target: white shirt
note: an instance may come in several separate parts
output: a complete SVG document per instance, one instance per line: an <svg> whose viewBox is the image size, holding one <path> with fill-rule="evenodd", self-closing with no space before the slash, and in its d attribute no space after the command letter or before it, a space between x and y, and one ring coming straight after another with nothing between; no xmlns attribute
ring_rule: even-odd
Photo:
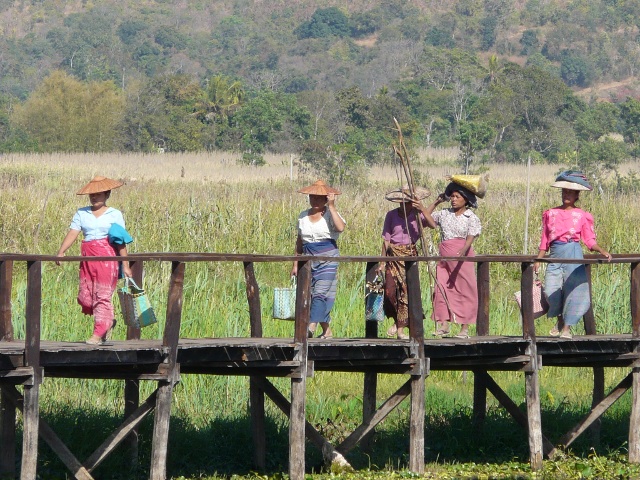
<svg viewBox="0 0 640 480"><path fill-rule="evenodd" d="M97 218L92 212L90 206L78 209L73 218L69 228L73 230L82 231L84 237L84 241L103 239L107 237L109 229L113 223L118 223L125 229L125 225L122 213L118 210L110 207L101 215Z"/></svg>
<svg viewBox="0 0 640 480"><path fill-rule="evenodd" d="M337 240L341 232L336 231L335 225L332 218L331 213L327 207L320 220L314 223L310 221L309 210L306 210L301 213L298 218L298 233L303 243L314 243L332 239ZM344 220L338 212L338 216L344 221Z"/></svg>

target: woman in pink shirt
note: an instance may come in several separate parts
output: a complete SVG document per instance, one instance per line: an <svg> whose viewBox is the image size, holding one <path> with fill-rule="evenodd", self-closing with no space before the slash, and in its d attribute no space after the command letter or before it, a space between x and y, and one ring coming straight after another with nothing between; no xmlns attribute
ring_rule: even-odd
<svg viewBox="0 0 640 480"><path fill-rule="evenodd" d="M552 187L562 188L562 205L545 211L542 218L542 234L537 258L543 258L548 250L550 258L583 259L580 240L592 251L598 252L611 261L611 254L597 244L592 215L576 206L581 191L590 191L592 188L583 173L578 171L565 171L560 174ZM572 338L571 327L577 324L580 319L590 308L590 299L585 264L549 263L546 270L544 291L549 303L549 310L547 314L549 318L558 317L556 326L550 331L550 335L570 339ZM537 275L539 268L539 261L533 267Z"/></svg>
<svg viewBox="0 0 640 480"><path fill-rule="evenodd" d="M419 202L430 194L427 190L419 187L415 189L413 199L410 195L408 185L401 189L395 190L386 194L385 198L390 201L400 203L399 207L387 212L382 233L383 242L382 247L382 256L393 257L393 259L379 265L378 272L384 271L385 291L383 306L385 315L393 319L394 323L387 331L387 335L391 337L395 336L399 339L407 339L404 329L408 326L408 297L404 261L397 258L409 256L417 256L416 242L420 239L420 228L417 221L419 211L422 226L427 226L426 219L423 212L426 208Z"/></svg>

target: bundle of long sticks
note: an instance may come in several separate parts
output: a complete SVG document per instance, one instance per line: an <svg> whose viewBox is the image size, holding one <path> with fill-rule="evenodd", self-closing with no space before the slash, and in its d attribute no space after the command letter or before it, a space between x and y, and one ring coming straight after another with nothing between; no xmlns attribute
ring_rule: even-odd
<svg viewBox="0 0 640 480"><path fill-rule="evenodd" d="M392 146L401 164L411 197L416 199L415 192L415 187L413 174L408 152L400 126L396 118L394 117L394 123L398 134L397 143ZM436 288L438 288L443 297L450 315L450 319L455 323L455 315L450 306L445 290L439 283L429 263L427 263L427 270ZM418 220L417 222L420 238L421 247L423 256L428 256L428 252L423 225L418 213ZM405 220L409 216L405 214ZM407 232L409 230L407 224Z"/></svg>
<svg viewBox="0 0 640 480"><path fill-rule="evenodd" d="M408 187L410 196L415 199L415 188L414 179L409 156L400 125L395 117L393 118L397 133L397 144L393 144L393 149L401 164ZM427 256L427 249L425 240L424 229L421 221L417 221L420 238L420 242L423 256Z"/></svg>

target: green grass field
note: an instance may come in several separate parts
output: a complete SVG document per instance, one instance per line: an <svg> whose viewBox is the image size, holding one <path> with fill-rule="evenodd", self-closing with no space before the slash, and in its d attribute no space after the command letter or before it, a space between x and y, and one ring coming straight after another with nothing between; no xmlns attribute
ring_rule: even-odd
<svg viewBox="0 0 640 480"><path fill-rule="evenodd" d="M126 186L114 191L108 204L122 210L134 240L130 252L222 252L290 255L294 248L296 215L307 206L305 196L294 191L316 179L290 179L289 157L269 158L269 165L260 169L236 166L232 156L6 156L0 158L0 251L15 253L55 254L65 234L74 211L87 200L74 192L99 173L126 181ZM584 434L563 457L545 463L544 472L533 475L529 470L527 435L490 396L485 428L478 433L471 424L473 377L472 372L433 372L426 381L426 478L631 478L640 475L640 470L625 462L630 404L628 393L604 415L600 443L595 448ZM251 443L248 412L248 379L241 377L209 377L188 376L175 388L169 450L169 475L174 478L284 478L287 467L287 420L267 401L268 473L259 475L251 472ZM483 224L483 232L474 245L477 254L536 254L542 210L559 204L559 191L550 187L558 168L535 165L532 176L529 236L525 249L525 167L491 166L489 192L476 211ZM41 390L42 414L80 459L90 454L117 424L123 408L123 383L116 381L46 379ZM224 263L187 264L181 337L250 335L242 264ZM383 217L392 204L384 200L384 193L399 186L394 168L374 169L369 180L357 187L345 187L336 205L349 224L339 243L343 255L378 255ZM307 419L335 444L356 427L361 416L362 374L320 372L308 381ZM543 368L541 375L543 433L555 442L589 410L591 399L592 372L585 369ZM42 339L82 341L91 333L91 320L82 316L76 302L77 264L43 264ZM408 478L408 402L404 402L378 427L371 454L356 450L347 457L358 473L318 473L313 478ZM640 241L638 195L602 195L592 192L582 195L580 205L594 214L599 243L613 253L637 252ZM598 265L593 268L594 309L599 332L630 332L629 266ZM347 337L364 335L363 304L364 264L341 264L338 297L334 310L334 335ZM513 294L519 287L519 264L491 266L491 334L519 335L522 331ZM289 284L290 263L256 264L256 275L261 289L264 336L292 337L293 322L271 320L272 288ZM145 284L161 320L164 316L170 264L146 263ZM24 335L25 267L14 266L13 323L17 338ZM434 165L417 161L419 175L434 197L445 186L444 174L457 172L445 162ZM39 468L41 478L71 478L60 461L42 443ZM494 377L518 404L525 402L523 374L501 372ZM113 456L97 469L96 478L131 478L122 455ZM139 479L148 475L152 422L146 420L141 429ZM380 400L392 393L406 378L384 374L379 382ZM427 265L421 265L423 297L427 318L430 312ZM306 464L319 472L322 456L309 444ZM606 370L607 389L616 384L628 372L617 369ZM163 321L143 330L143 338L161 338ZM537 321L538 333L546 335L553 322L544 318ZM289 381L277 378L274 383L286 394ZM151 392L155 384L142 383L142 397ZM435 234L428 239L431 253L438 241ZM120 326L115 339L124 339L125 329ZM79 254L77 244L67 254Z"/></svg>

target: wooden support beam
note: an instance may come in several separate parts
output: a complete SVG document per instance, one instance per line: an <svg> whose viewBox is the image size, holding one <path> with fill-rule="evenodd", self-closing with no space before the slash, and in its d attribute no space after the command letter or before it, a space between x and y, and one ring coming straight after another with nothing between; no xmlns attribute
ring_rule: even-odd
<svg viewBox="0 0 640 480"><path fill-rule="evenodd" d="M291 398L289 430L289 476L291 480L303 480L305 473L305 458L306 376L308 352L308 329L310 316L311 296L311 261L298 262L298 266L294 341L298 348L294 360L299 361L302 375L298 378L291 378Z"/></svg>
<svg viewBox="0 0 640 480"><path fill-rule="evenodd" d="M363 399L363 424L370 422L376 409L377 385L378 373L375 371L364 372ZM373 321L365 321L365 338L378 338L379 322ZM375 279L377 270L379 263L375 262L367 262L366 269L365 282L371 282ZM370 434L365 436L360 443L364 451L368 451L371 446L371 441L373 430L371 430ZM366 310L366 296L364 302Z"/></svg>
<svg viewBox="0 0 640 480"><path fill-rule="evenodd" d="M324 461L328 465L336 463L342 467L350 467L346 459L305 419L304 424L306 438L318 448L322 453ZM260 386L266 394L283 413L291 420L291 404L278 390L273 384L263 377L256 377L255 380Z"/></svg>
<svg viewBox="0 0 640 480"><path fill-rule="evenodd" d="M93 480L93 478L58 436L45 420L39 420L39 435L50 447L74 476L78 480ZM2 386L2 391L8 397L15 407L24 413L25 409L25 399L14 386ZM24 472L21 472L21 479L25 478Z"/></svg>
<svg viewBox="0 0 640 480"><path fill-rule="evenodd" d="M592 408L588 415L583 419L560 439L559 444L565 447L570 446L591 424L602 416L632 385L632 373L630 373L600 402Z"/></svg>
<svg viewBox="0 0 640 480"><path fill-rule="evenodd" d="M260 471L264 471L266 467L266 444L265 421L265 400L263 391L253 377L250 377L249 383L250 393L250 405L251 427L253 446L253 461L254 467ZM247 300L249 307L250 331L252 338L259 338L263 335L260 297L259 286L256 279L253 262L243 262L244 270Z"/></svg>
<svg viewBox="0 0 640 480"><path fill-rule="evenodd" d="M376 410L369 420L363 423L354 430L336 449L343 454L347 453L352 449L370 432L392 412L411 392L411 380L409 380L404 384Z"/></svg>
<svg viewBox="0 0 640 480"><path fill-rule="evenodd" d="M121 442L125 441L132 431L135 431L146 415L154 409L157 399L157 389L148 397L146 401L135 410L96 450L83 464L84 468L90 472L94 470L114 450Z"/></svg>
<svg viewBox="0 0 640 480"><path fill-rule="evenodd" d="M124 419L128 418L138 409L140 402L140 380L125 380L124 391ZM139 461L139 432L137 428L133 428L126 440L130 460L129 467L129 472L132 478L137 476ZM144 264L142 260L137 260L130 263L134 281L141 286L144 284ZM126 340L139 340L141 336L140 328L132 327L127 325Z"/></svg>
<svg viewBox="0 0 640 480"><path fill-rule="evenodd" d="M171 373L169 381L161 381L157 390L156 409L154 420L154 427L152 453L150 473L150 480L164 480L166 476L167 455L170 417L173 386L178 379L177 353L181 322L185 263L173 261L172 266L172 273L169 287L166 320L163 342L163 346L169 350L166 361L167 371Z"/></svg>
<svg viewBox="0 0 640 480"><path fill-rule="evenodd" d="M484 377L484 382L491 393L519 425L526 430L528 429L528 423L526 414L522 412L519 408L486 371L476 371L475 375ZM544 454L551 456L555 449L554 445L542 434L542 439L544 447Z"/></svg>
<svg viewBox="0 0 640 480"><path fill-rule="evenodd" d="M418 263L406 261L405 264L408 294L409 325L410 339L416 348L419 365L418 374L411 375L411 394L409 462L409 470L419 474L424 473L425 419L425 373L424 327L423 323L424 315L422 306Z"/></svg>

